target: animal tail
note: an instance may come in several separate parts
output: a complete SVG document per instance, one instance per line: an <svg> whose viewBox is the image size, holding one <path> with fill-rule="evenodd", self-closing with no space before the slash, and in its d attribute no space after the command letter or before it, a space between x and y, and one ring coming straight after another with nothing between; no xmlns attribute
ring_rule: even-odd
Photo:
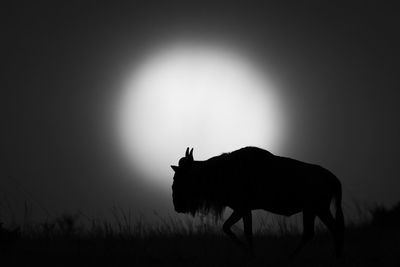
<svg viewBox="0 0 400 267"><path fill-rule="evenodd" d="M335 207L336 211L335 216L335 224L336 232L335 236L336 250L337 256L340 256L342 254L344 242L344 233L345 229L344 218L342 207L342 187L340 182L338 181L333 197L335 202Z"/></svg>
<svg viewBox="0 0 400 267"><path fill-rule="evenodd" d="M335 218L336 228L337 228L339 232L343 233L344 231L345 226L344 223L344 217L342 207L342 188L340 182L339 182L334 194L335 206L336 211Z"/></svg>

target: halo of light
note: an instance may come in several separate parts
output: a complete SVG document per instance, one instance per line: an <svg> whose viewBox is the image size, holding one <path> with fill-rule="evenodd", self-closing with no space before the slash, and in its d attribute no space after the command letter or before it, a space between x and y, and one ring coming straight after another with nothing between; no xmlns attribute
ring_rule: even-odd
<svg viewBox="0 0 400 267"><path fill-rule="evenodd" d="M130 166L147 181L162 187L170 187L173 173L169 165L175 165L187 147L194 147L195 160L201 160L246 146L260 146L272 151L279 150L284 130L282 107L276 92L268 82L264 75L248 58L234 50L219 46L187 44L178 44L162 48L148 55L133 71L125 81L117 108L117 136L121 149Z"/></svg>

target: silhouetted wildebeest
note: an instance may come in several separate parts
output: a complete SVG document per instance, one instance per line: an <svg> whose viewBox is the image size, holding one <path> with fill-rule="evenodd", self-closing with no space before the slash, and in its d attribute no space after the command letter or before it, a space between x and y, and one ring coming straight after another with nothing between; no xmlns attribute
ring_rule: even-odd
<svg viewBox="0 0 400 267"><path fill-rule="evenodd" d="M303 211L303 235L302 240L294 255L314 236L314 222L317 215L334 236L336 255L341 253L343 245L344 225L344 219L341 204L342 193L341 184L335 175L321 166L310 164L284 157L276 156L265 150L254 147L246 147L241 149L202 161L195 161L193 157L193 148L189 153L189 148L187 148L185 157L181 158L177 166L171 166L175 173L172 188L172 194L174 207L177 212L182 213L212 212L218 216L222 215L225 207L230 207L233 211L232 215L223 223L223 231L236 242L241 243L231 230L232 226L242 218L244 226L244 233L251 249L253 248L252 235L252 210L261 209L277 214L289 216ZM330 211L331 200L335 200L336 213L334 218Z"/></svg>

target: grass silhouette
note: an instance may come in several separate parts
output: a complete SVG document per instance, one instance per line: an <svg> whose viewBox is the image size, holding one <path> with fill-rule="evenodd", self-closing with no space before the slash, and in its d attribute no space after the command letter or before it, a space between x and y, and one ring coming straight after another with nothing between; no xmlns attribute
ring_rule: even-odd
<svg viewBox="0 0 400 267"><path fill-rule="evenodd" d="M315 239L293 260L289 260L288 256L301 240L301 231L285 220L261 221L261 226L254 234L255 256L250 256L230 241L222 232L219 224L209 223L210 218L204 217L196 221L188 217L176 218L160 218L160 224L148 225L143 219L134 219L130 213L117 208L112 209L114 220L110 222L95 220L83 224L82 214L64 215L51 221L37 224L24 224L22 228L0 226L0 263L4 266L150 266L164 265L185 266L400 266L400 203L390 209L378 206L367 211L369 219L361 222L347 222L344 256L340 259L334 258L331 236L321 225L317 227Z"/></svg>

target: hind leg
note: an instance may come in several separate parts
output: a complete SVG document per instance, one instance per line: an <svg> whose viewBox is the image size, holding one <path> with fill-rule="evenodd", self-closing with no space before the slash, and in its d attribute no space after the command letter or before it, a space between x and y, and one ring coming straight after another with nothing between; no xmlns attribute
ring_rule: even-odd
<svg viewBox="0 0 400 267"><path fill-rule="evenodd" d="M318 216L321 220L331 232L334 238L335 246L335 253L337 257L341 255L342 254L343 246L343 235L336 225L335 220L331 213L329 209L325 209L323 210L318 212Z"/></svg>
<svg viewBox="0 0 400 267"><path fill-rule="evenodd" d="M312 211L303 211L303 234L302 239L300 243L294 252L292 253L291 258L294 258L303 248L314 236L314 227L316 214Z"/></svg>
<svg viewBox="0 0 400 267"><path fill-rule="evenodd" d="M233 232L231 229L231 227L243 217L242 213L239 212L234 210L230 217L224 222L223 226L223 230L236 244L243 245L243 244L239 239Z"/></svg>

